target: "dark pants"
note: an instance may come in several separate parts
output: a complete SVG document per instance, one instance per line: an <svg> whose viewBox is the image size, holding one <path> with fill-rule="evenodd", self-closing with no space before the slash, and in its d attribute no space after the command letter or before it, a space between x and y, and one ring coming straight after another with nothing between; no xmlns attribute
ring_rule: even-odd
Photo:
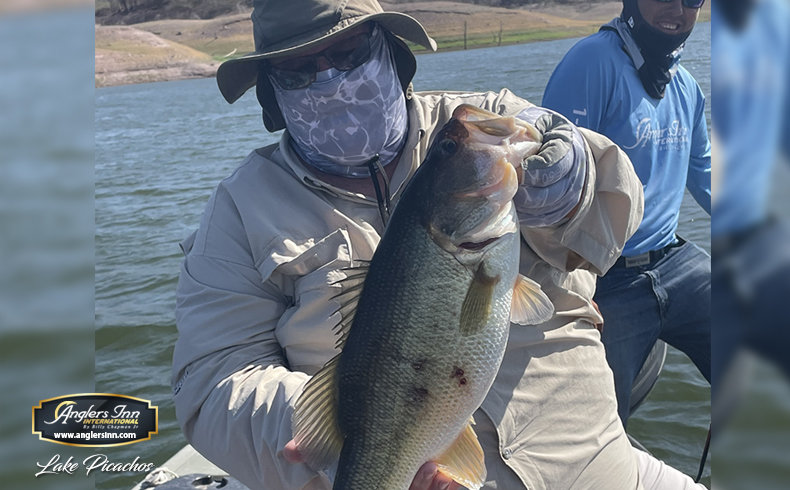
<svg viewBox="0 0 790 490"><path fill-rule="evenodd" d="M604 319L602 338L609 364L614 374L619 415L625 427L630 413L630 395L634 380L657 339L663 340L686 354L710 383L711 373L711 336L710 321L711 267L710 256L697 246L688 241L667 250L665 256L644 265L629 267L617 264L598 280L594 298L600 309Z"/></svg>

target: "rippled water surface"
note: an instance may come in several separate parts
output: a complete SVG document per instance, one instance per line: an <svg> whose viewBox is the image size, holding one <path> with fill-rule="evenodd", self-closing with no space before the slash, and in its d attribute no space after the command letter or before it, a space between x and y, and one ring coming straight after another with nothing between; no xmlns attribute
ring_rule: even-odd
<svg viewBox="0 0 790 490"><path fill-rule="evenodd" d="M105 88L96 90L95 249L96 391L143 397L159 407L159 432L150 441L104 450L111 459L130 462L137 457L160 464L186 443L176 422L169 388L170 364L176 333L174 316L175 290L181 257L178 242L196 228L206 202L217 183L230 173L250 151L279 139L264 130L253 90L232 106L224 103L213 79L206 79ZM504 86L537 103L554 66L576 39L418 56L418 74L414 81L416 90L498 90ZM649 400L632 419L630 431L659 457L688 473L695 473L708 427L708 388L695 369L681 354L671 350L666 368ZM684 55L684 65L697 77L706 95L710 93L709 60L710 24L698 25ZM693 201L686 199L681 214L681 233L709 249L709 218ZM139 476L109 473L96 476L99 489L129 489Z"/></svg>

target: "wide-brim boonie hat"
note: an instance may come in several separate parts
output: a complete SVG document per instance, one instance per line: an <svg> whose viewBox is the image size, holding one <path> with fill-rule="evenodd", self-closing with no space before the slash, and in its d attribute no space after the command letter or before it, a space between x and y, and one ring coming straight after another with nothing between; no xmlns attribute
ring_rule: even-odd
<svg viewBox="0 0 790 490"><path fill-rule="evenodd" d="M267 77L258 77L260 61L271 58L297 55L344 32L364 22L375 22L391 33L432 50L436 50L436 43L417 20L406 14L395 12L384 12L376 0L254 0L252 16L254 39L256 51L222 63L217 72L217 83L222 94L229 103L233 103L257 83L257 96L263 108L265 125L271 132L284 128L284 122ZM399 77L405 90L414 74L416 67L416 61L406 44L392 37L396 42L391 43Z"/></svg>

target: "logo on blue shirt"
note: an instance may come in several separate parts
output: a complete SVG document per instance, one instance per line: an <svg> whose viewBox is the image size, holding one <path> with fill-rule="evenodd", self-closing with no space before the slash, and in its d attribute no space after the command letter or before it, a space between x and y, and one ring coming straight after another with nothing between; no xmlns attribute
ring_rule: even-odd
<svg viewBox="0 0 790 490"><path fill-rule="evenodd" d="M683 126L679 120L675 119L666 127L663 127L649 118L642 118L636 129L634 144L629 146L623 145L623 149L631 150L639 147L643 148L649 144L656 146L658 150L681 150L690 142L690 133L689 129Z"/></svg>

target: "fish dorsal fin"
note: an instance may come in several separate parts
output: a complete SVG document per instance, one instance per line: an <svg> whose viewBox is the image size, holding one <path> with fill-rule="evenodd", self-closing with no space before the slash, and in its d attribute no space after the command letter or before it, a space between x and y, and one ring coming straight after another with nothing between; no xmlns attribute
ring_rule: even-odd
<svg viewBox="0 0 790 490"><path fill-rule="evenodd" d="M336 373L339 356L333 358L307 382L302 393L296 403L292 419L294 438L297 448L307 464L315 470L326 468L338 458L343 445L343 436L338 424L337 409L337 378ZM362 261L360 266L340 269L344 277L333 282L329 285L340 285L341 291L331 298L341 304L336 311L341 317L334 330L338 337L336 347L342 349L349 332L369 266L369 261Z"/></svg>
<svg viewBox="0 0 790 490"><path fill-rule="evenodd" d="M549 320L552 316L554 312L554 307L550 300L542 290L539 284L523 275L519 274L514 287L511 309L511 322L523 325L534 325L542 323Z"/></svg>
<svg viewBox="0 0 790 490"><path fill-rule="evenodd" d="M307 382L302 393L296 403L292 419L295 443L299 452L310 467L316 470L325 468L335 461L339 457L343 444L343 437L338 425L337 410L337 381L336 372L339 356L335 356Z"/></svg>
<svg viewBox="0 0 790 490"><path fill-rule="evenodd" d="M485 481L486 473L483 451L472 427L474 423L470 418L470 421L455 441L436 461L439 471L470 490L475 490L481 488Z"/></svg>
<svg viewBox="0 0 790 490"><path fill-rule="evenodd" d="M470 335L480 331L486 325L491 312L493 301L494 289L501 277L488 275L485 270L485 263L482 261L476 270L462 305L460 319L460 331L462 335Z"/></svg>
<svg viewBox="0 0 790 490"><path fill-rule="evenodd" d="M346 276L345 277L331 283L331 285L341 285L341 291L331 298L340 302L340 307L335 311L341 315L340 322L333 328L337 336L336 347L342 349L349 332L369 267L369 262L362 262L359 266L340 269Z"/></svg>

